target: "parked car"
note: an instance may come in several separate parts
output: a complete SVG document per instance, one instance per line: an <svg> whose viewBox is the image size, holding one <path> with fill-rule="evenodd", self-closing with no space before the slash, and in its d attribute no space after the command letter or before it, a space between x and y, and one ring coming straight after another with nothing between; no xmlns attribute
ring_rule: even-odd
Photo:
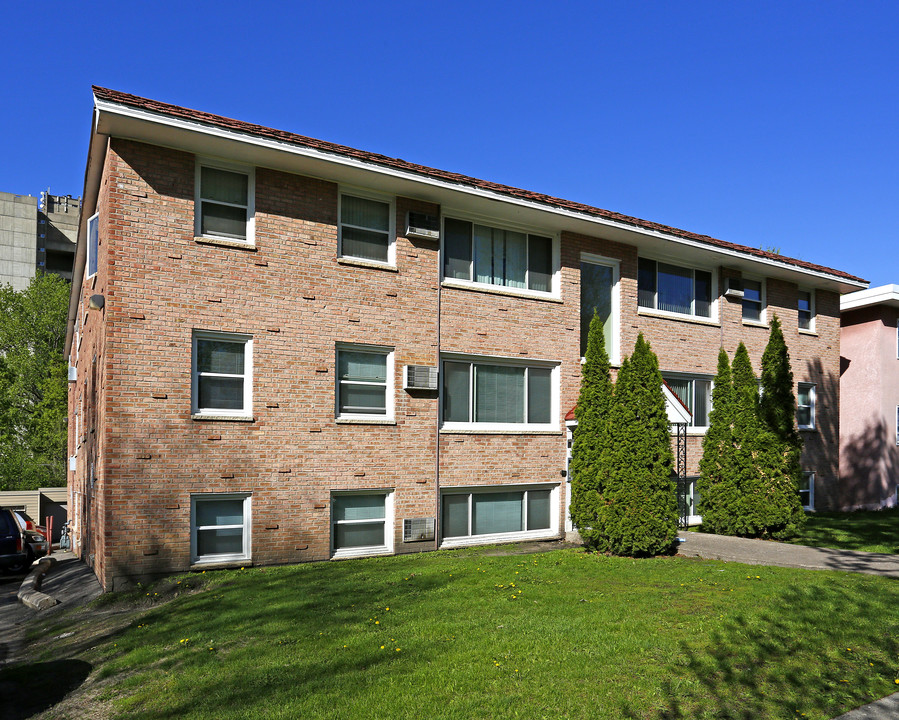
<svg viewBox="0 0 899 720"><path fill-rule="evenodd" d="M13 513L15 515L19 525L25 532L26 539L31 549L34 558L42 557L48 554L48 545L46 527L35 523L33 519L24 510L14 510Z"/></svg>
<svg viewBox="0 0 899 720"><path fill-rule="evenodd" d="M28 568L33 562L36 556L30 542L31 538L20 524L14 512L7 508L0 508L0 568L8 572L20 572Z"/></svg>

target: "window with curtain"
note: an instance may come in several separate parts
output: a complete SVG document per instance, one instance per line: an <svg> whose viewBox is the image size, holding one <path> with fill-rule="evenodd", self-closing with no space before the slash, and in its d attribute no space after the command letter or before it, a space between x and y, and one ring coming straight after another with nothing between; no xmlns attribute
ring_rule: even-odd
<svg viewBox="0 0 899 720"><path fill-rule="evenodd" d="M638 306L673 313L703 317L711 317L712 295L712 274L706 271L679 266L639 257L638 266Z"/></svg>
<svg viewBox="0 0 899 720"><path fill-rule="evenodd" d="M392 244L391 229L392 203L346 194L340 194L340 241L341 255L378 262L387 263L392 261L391 254Z"/></svg>
<svg viewBox="0 0 899 720"><path fill-rule="evenodd" d="M603 331L605 350L612 359L615 355L614 341L617 333L617 318L612 316L613 294L615 283L615 270L612 266L590 262L582 262L580 278L581 297L580 318L580 347L581 357L585 357L590 324L596 311L603 324Z"/></svg>
<svg viewBox="0 0 899 720"><path fill-rule="evenodd" d="M699 428L709 427L709 415L712 405L711 401L712 395L712 380L679 375L673 376L665 374L664 379L670 388L692 414L692 419L690 427Z"/></svg>
<svg viewBox="0 0 899 720"><path fill-rule="evenodd" d="M444 220L444 278L462 280L483 284L552 293L552 279L554 272L552 257L552 238L488 226L450 218Z"/></svg>
<svg viewBox="0 0 899 720"><path fill-rule="evenodd" d="M196 330L193 337L193 414L250 416L252 412L252 398L251 357L252 341L248 336L222 333L208 333Z"/></svg>
<svg viewBox="0 0 899 720"><path fill-rule="evenodd" d="M390 352L385 350L370 350L339 348L337 352L338 410L338 417L355 416L377 416L386 417L388 413L388 372Z"/></svg>
<svg viewBox="0 0 899 720"><path fill-rule="evenodd" d="M199 235L238 240L247 240L250 194L249 189L250 183L248 174L209 166L200 166L199 175Z"/></svg>
<svg viewBox="0 0 899 720"><path fill-rule="evenodd" d="M210 494L191 496L191 535L192 557L194 562L220 562L226 560L244 560L250 557L250 545L249 518L250 496L246 494Z"/></svg>
<svg viewBox="0 0 899 720"><path fill-rule="evenodd" d="M445 423L501 424L516 425L548 425L552 423L553 391L552 368L481 362L455 361L445 360L443 364L443 419Z"/></svg>
<svg viewBox="0 0 899 720"><path fill-rule="evenodd" d="M442 498L441 525L443 538L449 540L489 535L552 532L555 524L552 514L552 489L543 487L532 489L499 490L489 489L462 493L454 492L444 494Z"/></svg>

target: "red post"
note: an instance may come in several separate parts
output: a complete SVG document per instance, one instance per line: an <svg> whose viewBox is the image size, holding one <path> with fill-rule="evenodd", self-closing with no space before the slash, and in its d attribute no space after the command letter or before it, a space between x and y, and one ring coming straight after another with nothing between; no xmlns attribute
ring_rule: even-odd
<svg viewBox="0 0 899 720"><path fill-rule="evenodd" d="M46 529L47 551L47 556L52 555L52 534L53 516L46 516Z"/></svg>

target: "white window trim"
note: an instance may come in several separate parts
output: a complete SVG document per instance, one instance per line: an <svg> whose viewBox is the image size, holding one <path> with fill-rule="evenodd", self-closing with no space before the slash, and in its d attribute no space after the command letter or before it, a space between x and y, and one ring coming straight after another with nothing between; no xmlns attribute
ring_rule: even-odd
<svg viewBox="0 0 899 720"><path fill-rule="evenodd" d="M237 246L244 246L255 247L255 167L233 164L217 160L197 157L195 165L195 184L194 233L196 238L207 239L219 244L233 244ZM247 192L247 213L246 238L242 240L238 238L201 232L201 167L207 167L246 175L248 179ZM244 207L241 205L230 205L234 207ZM224 205L229 203L218 203Z"/></svg>
<svg viewBox="0 0 899 720"><path fill-rule="evenodd" d="M611 317L614 323L614 327L612 335L612 348L609 354L610 363L614 366L620 366L621 362L620 349L621 345L620 336L621 332L620 293L620 260L583 252L581 253L580 262L611 267L613 275L613 284L611 296Z"/></svg>
<svg viewBox="0 0 899 720"><path fill-rule="evenodd" d="M560 431L559 421L560 395L560 363L553 361L453 353L441 353L439 376L439 408L440 427L442 431L494 432L512 433L555 432ZM443 420L444 391L443 386L443 365L445 361L516 367L551 369L551 403L549 423L530 423L447 422ZM469 386L469 399L472 400L473 388Z"/></svg>
<svg viewBox="0 0 899 720"><path fill-rule="evenodd" d="M561 299L561 246L559 234L530 226L507 222L467 212L444 209L441 219L440 250L440 275L442 284L451 287L491 292L506 295L546 299ZM534 290L527 288L518 288L455 278L447 278L444 273L445 246L445 222L447 218L487 226L495 229L512 231L551 239L552 267L551 288L549 292ZM472 251L472 257L469 263L470 277L474 272L474 259Z"/></svg>
<svg viewBox="0 0 899 720"><path fill-rule="evenodd" d="M471 494L527 491L532 490L550 490L550 527L546 529L479 535L444 537L441 522L440 539L440 548L448 548L481 545L503 542L549 538L559 536L560 483L536 483L528 484L489 486L463 486L441 488L440 516L442 521L443 509L443 498L449 495L469 494L469 528L471 520Z"/></svg>
<svg viewBox="0 0 899 720"><path fill-rule="evenodd" d="M712 402L714 387L714 376L701 374L662 371L663 379L676 379L687 380L693 382L692 388L693 398L692 406L695 408L696 404L696 388L695 381L709 382L708 412L709 418L713 409ZM707 432L709 425L691 425L687 426L687 435L703 435ZM691 421L694 414L691 410Z"/></svg>
<svg viewBox="0 0 899 720"><path fill-rule="evenodd" d="M767 313L767 299L766 278L748 275L744 275L741 279L759 283L760 287L760 318L758 321L754 320L749 320L743 317L743 304L746 300L741 301L741 320L744 325L768 328Z"/></svg>
<svg viewBox="0 0 899 720"><path fill-rule="evenodd" d="M803 477L808 479L809 491L808 489L809 499L808 504L802 505L803 509L806 510L813 511L815 506L814 499L814 490L816 475L816 473L812 471L803 471L802 473Z"/></svg>
<svg viewBox="0 0 899 720"><path fill-rule="evenodd" d="M648 308L639 304L639 273L638 277L638 284L637 307L638 314L652 315L660 317L690 321L702 324L719 325L718 304L718 272L715 268L698 265L685 264L683 259L660 256L639 254L638 259L650 260L656 262L656 281L655 302L658 306L658 262L694 271L694 294L690 304L695 307L695 271L709 272L711 277L710 298L710 316L701 316L694 313L682 313L671 311L661 310L657 308Z"/></svg>
<svg viewBox="0 0 899 720"><path fill-rule="evenodd" d="M690 475L685 478L689 483L689 496L691 507L695 512L696 506L696 488L700 475ZM691 514L686 517L688 526L699 525L702 523L702 516L697 514Z"/></svg>
<svg viewBox="0 0 899 720"><path fill-rule="evenodd" d="M816 305L815 290L812 288L799 287L798 290L809 294L809 307L810 317L809 328L801 328L798 324L798 294L797 297L797 328L799 333L810 334L814 335L817 334L816 327Z"/></svg>
<svg viewBox="0 0 899 720"><path fill-rule="evenodd" d="M816 384L807 382L799 382L797 385L797 426L799 430L814 430L816 427ZM804 387L809 389L809 399L810 417L811 423L808 425L802 425L798 423L798 412L800 407L799 402L799 390Z"/></svg>
<svg viewBox="0 0 899 720"><path fill-rule="evenodd" d="M191 494L190 537L191 564L197 565L229 562L250 561L252 556L251 549L252 527L251 502L251 493L247 492L225 493L210 493ZM197 535L199 530L205 528L228 528L241 527L237 525L202 526L196 525L196 509L197 501L227 500L228 499L243 499L243 553L236 553L199 556L197 548Z"/></svg>
<svg viewBox="0 0 899 720"><path fill-rule="evenodd" d="M191 366L191 409L192 417L212 419L225 418L253 419L253 339L251 335L194 329L192 333ZM242 410L199 408L199 388L197 364L197 339L221 340L244 343L244 406Z"/></svg>
<svg viewBox="0 0 899 720"><path fill-rule="evenodd" d="M336 490L331 492L330 513L330 554L332 559L337 559L378 555L392 554L394 550L394 489L374 488L361 490ZM333 499L337 496L351 496L353 495L383 495L385 499L384 535L386 542L382 545L368 546L340 549L335 549L336 527L339 524L368 523L375 522L371 520L351 521L338 522L335 518L333 510L334 506Z"/></svg>
<svg viewBox="0 0 899 720"><path fill-rule="evenodd" d="M337 223L338 235L338 258L380 267L396 268L396 197L368 190L349 186L339 186L338 191ZM388 205L388 241L387 254L388 258L386 262L344 254L343 248L342 200L345 195L381 202Z"/></svg>
<svg viewBox="0 0 899 720"><path fill-rule="evenodd" d="M87 225L86 260L85 266L87 273L86 277L89 279L95 276L99 269L99 264L98 260L99 252L99 213L96 213L88 218ZM96 227L97 239L97 248L92 247L91 232L92 225ZM91 263L93 261L97 263L97 268L94 273L90 273Z"/></svg>
<svg viewBox="0 0 899 720"><path fill-rule="evenodd" d="M334 411L337 421L349 421L361 423L383 424L395 422L395 349L387 346L347 343L337 343L335 347L334 360L335 375L334 394ZM355 413L340 413L340 389L339 362L338 358L341 351L364 352L386 356L386 367L385 414Z"/></svg>

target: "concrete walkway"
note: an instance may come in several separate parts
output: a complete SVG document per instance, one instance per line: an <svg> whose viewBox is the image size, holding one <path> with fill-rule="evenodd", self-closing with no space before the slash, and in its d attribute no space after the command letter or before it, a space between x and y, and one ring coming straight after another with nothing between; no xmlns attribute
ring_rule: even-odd
<svg viewBox="0 0 899 720"><path fill-rule="evenodd" d="M764 565L816 570L832 570L870 574L899 578L899 556L894 555L808 547L769 541L739 538L694 532L681 532L679 537L683 539L679 547L678 555L757 565ZM899 692L885 698L843 714L833 720L897 720L899 716Z"/></svg>

